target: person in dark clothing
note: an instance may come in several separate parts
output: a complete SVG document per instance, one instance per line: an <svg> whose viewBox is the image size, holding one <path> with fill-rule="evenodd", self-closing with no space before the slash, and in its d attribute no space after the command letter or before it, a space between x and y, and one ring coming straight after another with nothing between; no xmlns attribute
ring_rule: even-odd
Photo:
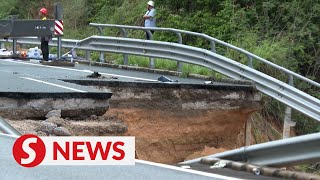
<svg viewBox="0 0 320 180"><path fill-rule="evenodd" d="M48 61L49 59L49 43L50 37L46 36L42 36L44 37L41 37L41 49L43 57L43 61ZM47 17L48 12L46 8L41 8L39 13L41 17L42 20L46 20L47 19L46 15Z"/></svg>
<svg viewBox="0 0 320 180"><path fill-rule="evenodd" d="M45 40L45 37L41 37L41 49L43 57L43 61L48 61L49 59L49 41Z"/></svg>

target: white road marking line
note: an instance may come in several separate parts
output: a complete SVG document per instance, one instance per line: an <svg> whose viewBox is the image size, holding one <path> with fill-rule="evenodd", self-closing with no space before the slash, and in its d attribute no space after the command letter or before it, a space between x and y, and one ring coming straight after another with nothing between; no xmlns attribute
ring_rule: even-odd
<svg viewBox="0 0 320 180"><path fill-rule="evenodd" d="M242 180L244 179L230 177L216 174L205 172L189 169L184 169L179 167L167 165L165 164L156 163L147 161L141 160L136 159L135 162L137 163L149 165L156 166L168 169L180 171L193 174L201 175L203 176L217 178L227 180Z"/></svg>
<svg viewBox="0 0 320 180"><path fill-rule="evenodd" d="M143 78L133 77L121 75L113 74L106 73L102 73L98 72L101 74L106 75L119 77L131 79L139 80L153 82L158 82L158 80L147 79Z"/></svg>
<svg viewBox="0 0 320 180"><path fill-rule="evenodd" d="M0 70L0 72L10 73L14 73L12 71Z"/></svg>
<svg viewBox="0 0 320 180"><path fill-rule="evenodd" d="M16 63L21 64L23 64L35 66L41 66L50 68L66 70L73 71L89 73L93 73L95 71L87 70L82 70L69 68L53 66L44 65L40 64L36 64L23 62L8 60L1 60L3 61ZM114 74L104 73L99 72L100 74L112 76L125 78L139 80L153 82L158 82L158 80L149 79L143 78L133 77L121 75Z"/></svg>
<svg viewBox="0 0 320 180"><path fill-rule="evenodd" d="M28 80L37 82L42 83L49 85L58 87L74 91L84 93L86 93L86 91L84 91L68 87L52 83L50 83L48 82L35 79L26 77L20 77L20 78Z"/></svg>

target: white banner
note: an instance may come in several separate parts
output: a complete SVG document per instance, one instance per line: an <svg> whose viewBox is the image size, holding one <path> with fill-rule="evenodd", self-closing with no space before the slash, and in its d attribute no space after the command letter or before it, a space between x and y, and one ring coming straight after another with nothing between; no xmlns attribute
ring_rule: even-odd
<svg viewBox="0 0 320 180"><path fill-rule="evenodd" d="M16 161L21 165L25 167L34 167L38 165L135 165L135 137L121 137L123 136L115 137L82 137L78 136L74 137L38 137L34 135L24 135L17 139L13 148L13 154Z"/></svg>

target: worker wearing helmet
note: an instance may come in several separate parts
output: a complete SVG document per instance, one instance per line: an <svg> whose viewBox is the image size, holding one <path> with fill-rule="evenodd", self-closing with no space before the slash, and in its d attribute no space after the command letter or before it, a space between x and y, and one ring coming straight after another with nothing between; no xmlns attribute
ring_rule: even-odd
<svg viewBox="0 0 320 180"><path fill-rule="evenodd" d="M43 57L43 61L48 61L49 59L49 44L48 46L50 38L51 37L46 36L42 36L41 39L41 49ZM48 12L46 8L41 8L39 12L39 14L42 20L47 20L47 18Z"/></svg>
<svg viewBox="0 0 320 180"><path fill-rule="evenodd" d="M144 23L145 27L156 27L156 20L155 15L156 17L156 11L154 7L154 3L153 1L149 1L147 4L147 11L145 15L143 16L145 24ZM147 32L146 37L149 41L150 39L150 38ZM154 33L154 31L151 31L151 33Z"/></svg>
<svg viewBox="0 0 320 180"><path fill-rule="evenodd" d="M41 8L39 12L40 16L41 16L42 20L46 20L47 18L46 17L48 13L47 9L45 8Z"/></svg>

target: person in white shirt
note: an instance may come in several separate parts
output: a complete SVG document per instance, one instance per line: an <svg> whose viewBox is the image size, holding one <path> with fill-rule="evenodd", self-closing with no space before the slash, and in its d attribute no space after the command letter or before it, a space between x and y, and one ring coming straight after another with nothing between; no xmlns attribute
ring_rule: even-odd
<svg viewBox="0 0 320 180"><path fill-rule="evenodd" d="M145 28L146 27L156 27L156 11L154 7L154 2L152 1L150 1L146 4L148 5L147 8L148 9L144 16L143 15L144 21ZM149 41L150 39L150 38L147 32L146 37ZM151 31L152 35L154 32L155 31Z"/></svg>

